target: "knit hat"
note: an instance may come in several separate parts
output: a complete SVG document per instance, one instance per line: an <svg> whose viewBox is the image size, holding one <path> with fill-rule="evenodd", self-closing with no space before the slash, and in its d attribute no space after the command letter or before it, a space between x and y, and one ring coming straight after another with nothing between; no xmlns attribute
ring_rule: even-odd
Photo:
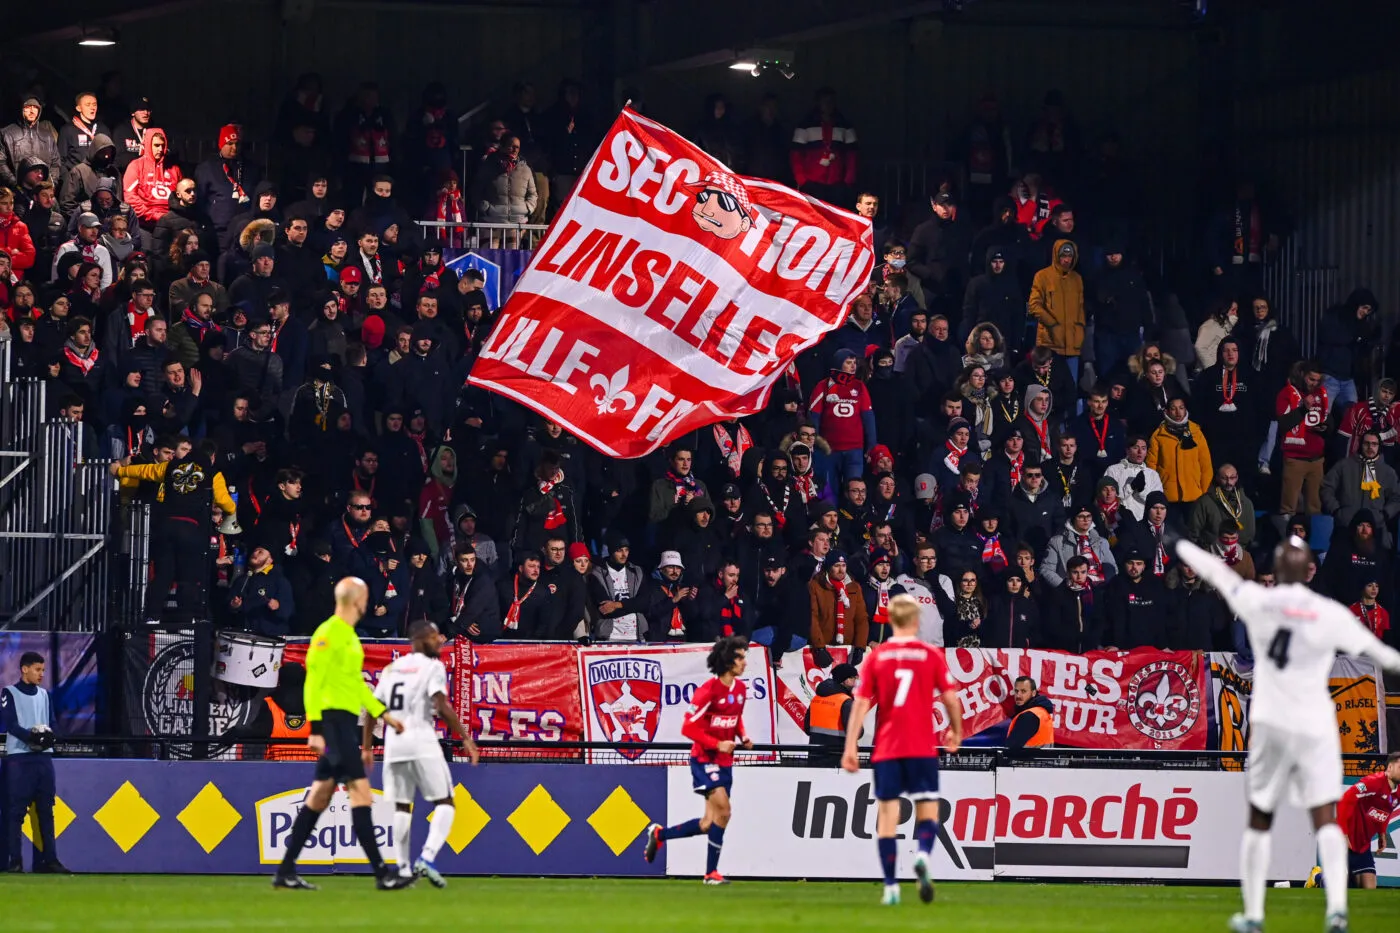
<svg viewBox="0 0 1400 933"><path fill-rule="evenodd" d="M604 543L610 554L624 548L630 548L630 541L626 536L616 529L610 529L606 534L604 538Z"/></svg>
<svg viewBox="0 0 1400 933"><path fill-rule="evenodd" d="M871 567L882 562L890 563L892 559L889 553L886 549L877 547L872 552L870 556L869 563Z"/></svg>
<svg viewBox="0 0 1400 933"><path fill-rule="evenodd" d="M971 434L971 425L966 419L959 417L955 417L949 421L947 429L947 435L950 439L958 430L963 429L968 430Z"/></svg>
<svg viewBox="0 0 1400 933"><path fill-rule="evenodd" d="M845 361L849 359L859 359L858 354L848 348L843 348L836 351L832 358L832 367L837 369L841 368Z"/></svg>
<svg viewBox="0 0 1400 933"><path fill-rule="evenodd" d="M275 259L275 250L271 245L264 243L260 243L251 250L250 257L254 260L262 259L264 258Z"/></svg>
<svg viewBox="0 0 1400 933"><path fill-rule="evenodd" d="M834 549L829 552L826 559L827 566L833 566L839 563L844 564L848 561L845 552L839 549Z"/></svg>
<svg viewBox="0 0 1400 933"><path fill-rule="evenodd" d="M228 124L221 127L218 137L218 148L222 148L232 142L235 143L239 141L241 133L241 127L236 124Z"/></svg>
<svg viewBox="0 0 1400 933"><path fill-rule="evenodd" d="M188 255L186 261L189 268L203 262L212 264L212 259L208 253L201 249L193 252Z"/></svg>
<svg viewBox="0 0 1400 933"><path fill-rule="evenodd" d="M568 546L567 555L570 562L582 557L592 559L587 545L581 542L574 542Z"/></svg>
<svg viewBox="0 0 1400 933"><path fill-rule="evenodd" d="M1096 492L1101 491L1106 487L1112 487L1117 493L1119 490L1119 484L1111 477L1106 475L1101 477L1096 486Z"/></svg>
<svg viewBox="0 0 1400 933"><path fill-rule="evenodd" d="M386 324L382 317L375 315L370 315L364 321L361 327L361 340L365 347L370 350L377 349L383 344L386 332Z"/></svg>
<svg viewBox="0 0 1400 933"><path fill-rule="evenodd" d="M1145 500L1145 508L1150 509L1157 505L1161 505L1165 507L1169 505L1168 501L1165 495L1162 491L1158 490L1148 494Z"/></svg>
<svg viewBox="0 0 1400 933"><path fill-rule="evenodd" d="M841 663L833 667L831 673L831 679L837 683L841 683L849 679L858 677L859 673L858 669L855 665L848 663Z"/></svg>

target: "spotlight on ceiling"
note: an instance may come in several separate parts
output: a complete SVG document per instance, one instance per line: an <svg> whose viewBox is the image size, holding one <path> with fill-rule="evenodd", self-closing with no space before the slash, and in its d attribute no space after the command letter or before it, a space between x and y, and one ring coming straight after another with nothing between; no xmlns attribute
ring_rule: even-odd
<svg viewBox="0 0 1400 933"><path fill-rule="evenodd" d="M790 50L768 49L752 49L739 52L728 68L757 77L772 70L787 79L792 79L795 75L795 69L792 63L794 56Z"/></svg>
<svg viewBox="0 0 1400 933"><path fill-rule="evenodd" d="M85 47L108 47L115 46L118 42L118 36L116 30L109 27L99 26L82 26L78 44Z"/></svg>

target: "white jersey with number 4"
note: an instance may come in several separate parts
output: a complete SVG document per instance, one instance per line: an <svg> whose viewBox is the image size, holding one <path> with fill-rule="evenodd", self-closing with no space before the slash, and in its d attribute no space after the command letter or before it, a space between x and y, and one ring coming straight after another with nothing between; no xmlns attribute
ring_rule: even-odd
<svg viewBox="0 0 1400 933"><path fill-rule="evenodd" d="M435 694L447 694L447 680L444 666L439 659L415 652L395 659L381 674L375 692L376 697L388 707L389 714L403 722L404 730L401 734L385 727L385 763L426 758L443 759L435 724Z"/></svg>
<svg viewBox="0 0 1400 933"><path fill-rule="evenodd" d="M1296 736L1337 737L1335 706L1330 690L1330 674L1335 653L1363 656L1390 670L1400 671L1400 653L1376 639L1348 609L1300 584L1280 585L1272 588L1242 580L1226 564L1188 541L1178 543L1178 555L1226 599L1230 607L1246 626L1255 662L1250 715L1251 724L1263 724Z"/></svg>

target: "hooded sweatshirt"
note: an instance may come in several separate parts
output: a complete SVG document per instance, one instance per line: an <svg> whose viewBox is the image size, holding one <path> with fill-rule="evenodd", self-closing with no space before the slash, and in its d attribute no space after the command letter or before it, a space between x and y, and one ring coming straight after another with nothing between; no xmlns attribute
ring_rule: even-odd
<svg viewBox="0 0 1400 933"><path fill-rule="evenodd" d="M69 171L60 202L60 207L66 215L73 213L82 201L91 199L97 190L99 180L112 177L115 147L110 137L100 133L94 137L85 159L74 165Z"/></svg>
<svg viewBox="0 0 1400 933"><path fill-rule="evenodd" d="M1055 242L1052 252L1052 264L1035 273L1027 310L1038 322L1036 341L1038 346L1045 346L1064 356L1076 357L1080 355L1084 339L1085 321L1083 280L1075 269L1079 257L1076 245L1069 239L1060 239ZM1069 249L1072 259L1068 270L1059 267L1058 258L1065 247Z"/></svg>
<svg viewBox="0 0 1400 933"><path fill-rule="evenodd" d="M127 166L123 180L124 199L135 211L142 224L148 227L153 225L170 210L169 200L176 185L182 177L179 167L165 160L169 153L169 143L164 129L151 127L146 130L142 143L141 155ZM151 143L157 137L166 141L165 154L158 160L151 155Z"/></svg>
<svg viewBox="0 0 1400 933"><path fill-rule="evenodd" d="M451 548L453 541L453 527L450 515L453 491L457 477L457 457L454 449L446 445L441 445L434 451L429 469L430 476L420 493L418 515L421 533L429 547L435 563L441 550ZM441 461L444 452L450 455L450 466L444 467Z"/></svg>

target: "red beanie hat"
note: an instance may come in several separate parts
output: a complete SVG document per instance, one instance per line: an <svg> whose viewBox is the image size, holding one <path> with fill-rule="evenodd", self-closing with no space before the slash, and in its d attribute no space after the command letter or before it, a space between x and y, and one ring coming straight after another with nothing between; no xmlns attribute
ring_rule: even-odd
<svg viewBox="0 0 1400 933"><path fill-rule="evenodd" d="M364 346L368 349L378 349L383 343L386 332L386 325L384 320L375 314L366 318L361 327L361 339Z"/></svg>
<svg viewBox="0 0 1400 933"><path fill-rule="evenodd" d="M568 558L571 562L581 557L592 558L587 545L581 542L576 542L569 545L567 552Z"/></svg>
<svg viewBox="0 0 1400 933"><path fill-rule="evenodd" d="M240 135L240 126L236 124L227 124L220 129L218 139L218 147L222 148L231 142L238 142Z"/></svg>

